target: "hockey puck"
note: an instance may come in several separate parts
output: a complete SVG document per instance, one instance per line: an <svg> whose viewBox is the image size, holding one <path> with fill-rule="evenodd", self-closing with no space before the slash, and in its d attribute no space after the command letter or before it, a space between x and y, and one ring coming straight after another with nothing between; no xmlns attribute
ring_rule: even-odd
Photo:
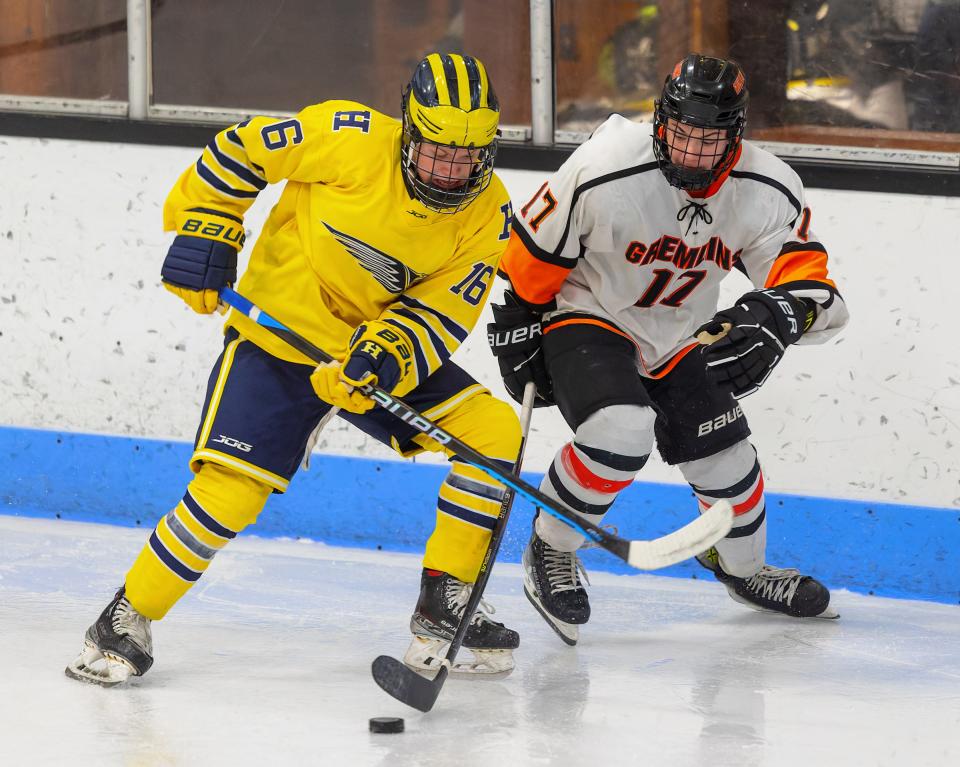
<svg viewBox="0 0 960 767"><path fill-rule="evenodd" d="M374 717L369 720L369 731L372 733L400 733L404 731L404 719L397 717Z"/></svg>

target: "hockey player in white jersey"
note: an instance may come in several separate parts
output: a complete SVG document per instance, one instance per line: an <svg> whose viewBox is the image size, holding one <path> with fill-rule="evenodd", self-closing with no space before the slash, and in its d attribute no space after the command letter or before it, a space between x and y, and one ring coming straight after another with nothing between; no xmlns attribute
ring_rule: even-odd
<svg viewBox="0 0 960 767"><path fill-rule="evenodd" d="M766 519L763 476L738 399L761 387L790 345L823 343L847 323L846 307L827 271L827 252L814 233L800 178L780 159L742 139L748 98L744 73L735 62L691 53L667 76L651 126L613 115L540 188L514 219L511 240L500 267L511 283L503 305L495 306L489 337L509 391L517 399L528 379L537 382L540 405L556 404L575 435L558 450L540 489L597 524L646 462L655 442L664 461L679 468L703 510L722 498L733 504L736 516L731 534L698 559L744 605L797 617L835 617L827 587L797 570L771 567L765 563ZM526 595L563 640L574 645L591 612L576 552L585 538L552 516L539 514L523 557ZM744 273L755 286L733 305L718 312L719 283L734 270ZM705 331L720 339L706 346L695 339Z"/></svg>

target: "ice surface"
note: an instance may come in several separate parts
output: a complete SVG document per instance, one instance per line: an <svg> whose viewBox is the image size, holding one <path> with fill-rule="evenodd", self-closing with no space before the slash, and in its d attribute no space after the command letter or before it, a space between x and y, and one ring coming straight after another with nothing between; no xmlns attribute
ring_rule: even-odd
<svg viewBox="0 0 960 767"><path fill-rule="evenodd" d="M62 669L81 645L83 631L107 602L148 534L145 530L0 516L0 635L6 663L0 677L0 765L400 765L504 767L508 765L695 765L705 767L764 765L960 765L960 610L957 606L835 594L841 621L797 621L751 611L731 601L719 584L648 576L592 575L593 618L575 649L564 646L529 607L523 595L518 565L498 565L489 590L499 618L522 633L516 672L504 681L448 681L433 712L423 715L396 702L376 687L369 674L369 662L381 652L401 656L407 642L407 623L418 589L419 563L413 556L248 537L230 544L193 591L154 630L156 662L153 671L124 688L102 689L68 680ZM397 735L371 735L366 724L372 716L403 716L407 732Z"/></svg>

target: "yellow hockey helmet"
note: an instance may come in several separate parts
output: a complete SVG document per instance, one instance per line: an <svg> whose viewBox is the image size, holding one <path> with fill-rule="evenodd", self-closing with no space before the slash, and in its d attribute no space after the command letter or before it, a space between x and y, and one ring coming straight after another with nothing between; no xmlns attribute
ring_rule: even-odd
<svg viewBox="0 0 960 767"><path fill-rule="evenodd" d="M463 209L479 195L490 183L497 146L499 115L499 105L484 66L478 59L467 55L431 53L418 64L411 80L402 93L403 135L401 146L401 161L404 179L410 194L430 209L439 212L452 213Z"/></svg>

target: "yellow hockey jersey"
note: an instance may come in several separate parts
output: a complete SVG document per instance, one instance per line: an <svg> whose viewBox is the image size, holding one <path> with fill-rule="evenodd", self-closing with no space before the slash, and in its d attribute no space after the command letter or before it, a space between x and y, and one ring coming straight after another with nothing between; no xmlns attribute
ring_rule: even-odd
<svg viewBox="0 0 960 767"><path fill-rule="evenodd" d="M291 119L255 117L218 133L195 163L181 175L164 206L164 228L182 233L198 233L196 219L210 213L235 219L236 232L219 237L236 242L244 214L266 183L287 182L254 247L237 289L255 304L339 360L345 358L353 330L364 321L382 319L406 335L413 347L418 384L437 369L464 340L479 316L510 233L511 203L502 182L495 176L485 191L464 210L453 214L432 212L408 194L400 166L401 122L351 101L329 101L306 108ZM310 364L308 359L241 313L231 311L225 323L271 354L287 361Z"/></svg>

